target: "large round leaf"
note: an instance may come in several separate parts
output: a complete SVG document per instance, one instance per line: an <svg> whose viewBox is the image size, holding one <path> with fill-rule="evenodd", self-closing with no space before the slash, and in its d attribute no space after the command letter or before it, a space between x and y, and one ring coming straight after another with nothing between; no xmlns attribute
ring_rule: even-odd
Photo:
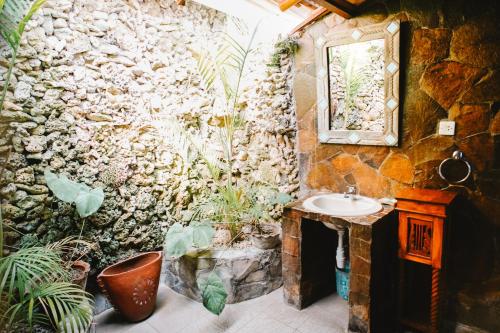
<svg viewBox="0 0 500 333"><path fill-rule="evenodd" d="M201 292L204 307L211 312L218 315L222 312L225 306L227 297L227 293L224 287L223 282L218 275L213 272L205 279L200 279L198 282L198 286Z"/></svg>
<svg viewBox="0 0 500 333"><path fill-rule="evenodd" d="M65 202L72 203L75 201L81 189L80 185L76 182L69 180L65 175L58 176L48 170L45 170L44 174L46 182L49 188L54 194L57 198Z"/></svg>
<svg viewBox="0 0 500 333"><path fill-rule="evenodd" d="M192 226L193 232L193 245L196 247L201 248L205 248L211 245L213 237L215 233L214 229L210 223L199 223L201 224L196 224Z"/></svg>
<svg viewBox="0 0 500 333"><path fill-rule="evenodd" d="M76 207L79 214L82 218L90 216L98 210L102 204L104 199L104 193L101 188L97 188L89 191L85 188L82 187L75 201Z"/></svg>
<svg viewBox="0 0 500 333"><path fill-rule="evenodd" d="M184 228L180 223L176 223L169 228L166 237L166 251L167 255L174 257L178 257L182 256L187 253L188 249L192 247L193 243L193 228L188 226Z"/></svg>

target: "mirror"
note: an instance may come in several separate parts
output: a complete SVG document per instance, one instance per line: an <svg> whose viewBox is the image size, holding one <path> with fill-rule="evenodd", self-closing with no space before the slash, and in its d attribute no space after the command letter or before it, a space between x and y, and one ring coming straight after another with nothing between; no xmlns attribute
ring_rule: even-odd
<svg viewBox="0 0 500 333"><path fill-rule="evenodd" d="M400 24L397 20L385 23L357 28L319 37L316 42L318 89L318 129L320 142L330 143L397 146L398 142L399 70L399 32Z"/></svg>

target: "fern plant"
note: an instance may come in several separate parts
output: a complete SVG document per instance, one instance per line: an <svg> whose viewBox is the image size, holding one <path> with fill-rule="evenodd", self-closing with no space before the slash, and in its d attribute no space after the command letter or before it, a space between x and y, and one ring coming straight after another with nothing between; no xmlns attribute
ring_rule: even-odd
<svg viewBox="0 0 500 333"><path fill-rule="evenodd" d="M0 97L0 113L3 109L4 103L17 57L18 50L20 45L22 36L26 25L35 13L43 4L46 0L0 0L0 34L1 38L9 47L11 51L11 57ZM0 259L3 255L4 243L2 211L2 208L0 203ZM4 133L0 132L0 137L4 137ZM3 171L4 166L0 166L0 171ZM5 159L8 160L8 155Z"/></svg>

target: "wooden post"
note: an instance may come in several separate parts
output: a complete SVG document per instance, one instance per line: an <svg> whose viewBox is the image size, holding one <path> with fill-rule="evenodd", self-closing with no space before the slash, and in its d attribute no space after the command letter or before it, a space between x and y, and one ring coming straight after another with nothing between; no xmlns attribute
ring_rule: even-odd
<svg viewBox="0 0 500 333"><path fill-rule="evenodd" d="M431 298L431 307L430 330L431 333L439 333L440 317L440 294L441 290L440 285L440 269L436 268L432 268L432 275Z"/></svg>

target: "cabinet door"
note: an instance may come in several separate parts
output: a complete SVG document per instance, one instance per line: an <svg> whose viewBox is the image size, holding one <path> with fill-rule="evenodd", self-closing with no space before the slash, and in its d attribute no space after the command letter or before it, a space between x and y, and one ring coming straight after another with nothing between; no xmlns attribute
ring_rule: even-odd
<svg viewBox="0 0 500 333"><path fill-rule="evenodd" d="M402 258L422 263L431 265L436 268L441 268L442 243L443 229L443 219L438 217L421 214L406 212L399 212L399 256Z"/></svg>

